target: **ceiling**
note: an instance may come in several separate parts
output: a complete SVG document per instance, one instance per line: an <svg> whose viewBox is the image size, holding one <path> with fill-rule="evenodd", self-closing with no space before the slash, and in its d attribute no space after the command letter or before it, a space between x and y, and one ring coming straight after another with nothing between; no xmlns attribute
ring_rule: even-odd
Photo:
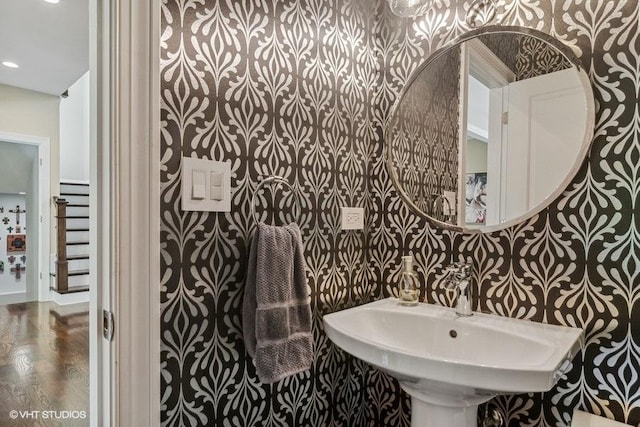
<svg viewBox="0 0 640 427"><path fill-rule="evenodd" d="M10 69L0 64L0 83L54 95L60 95L89 70L89 0L59 0L59 4L51 4L41 0L0 0L0 62L10 61L20 65L19 69Z"/></svg>

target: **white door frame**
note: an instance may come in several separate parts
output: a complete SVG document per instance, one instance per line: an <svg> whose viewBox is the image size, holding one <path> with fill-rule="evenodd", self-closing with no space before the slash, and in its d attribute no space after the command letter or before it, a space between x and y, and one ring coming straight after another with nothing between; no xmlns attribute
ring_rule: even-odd
<svg viewBox="0 0 640 427"><path fill-rule="evenodd" d="M92 385L91 414L91 426L141 426L156 427L160 425L160 103L160 0L91 0L91 69L92 73L91 166L92 173L91 216L97 222L91 237L96 244L92 258L93 280L101 284L99 289L92 283L91 303L93 323L91 327ZM103 309L112 311L115 319L113 346L101 336Z"/></svg>
<svg viewBox="0 0 640 427"><path fill-rule="evenodd" d="M511 82L515 81L515 74L481 41L475 39L461 45L461 77L460 89L461 99L465 100L460 107L459 127L461 131L459 137L459 147L466 147L468 134L467 129L467 120L468 77L471 75L491 90L490 97L490 113L498 101L498 110L502 112L502 97L496 98L496 90L505 87ZM502 156L503 147L502 128L502 114L490 117L487 167L487 171L497 170L502 171L501 165L504 160ZM487 201L487 222L489 226L498 224L501 211L501 198L494 195L505 195L501 189L505 184L500 175L492 175L487 184L487 191L490 196ZM466 203L465 199L466 167L466 149L459 149L459 181L463 190L458 192L460 211L458 217L458 225L473 229L486 229L486 225L475 226L471 224L465 224Z"/></svg>
<svg viewBox="0 0 640 427"><path fill-rule="evenodd" d="M35 295L38 301L50 301L50 263L49 259L50 255L50 221L51 215L50 192L50 138L44 137L5 132L0 132L0 140L11 143L29 145L37 147L40 164L38 171L38 210L37 214L42 219L39 223L38 256L38 266L39 274L37 289ZM25 298L29 297L30 292L27 288Z"/></svg>

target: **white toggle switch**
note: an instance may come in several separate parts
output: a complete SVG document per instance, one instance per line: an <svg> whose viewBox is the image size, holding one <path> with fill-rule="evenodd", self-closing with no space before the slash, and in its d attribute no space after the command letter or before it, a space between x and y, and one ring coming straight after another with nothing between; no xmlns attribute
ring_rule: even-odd
<svg viewBox="0 0 640 427"><path fill-rule="evenodd" d="M210 199L219 201L224 199L223 186L223 174L220 172L210 172Z"/></svg>
<svg viewBox="0 0 640 427"><path fill-rule="evenodd" d="M213 187L222 187L223 185L223 173L221 172L211 172L210 175L210 185Z"/></svg>
<svg viewBox="0 0 640 427"><path fill-rule="evenodd" d="M210 196L211 200L215 200L219 201L224 199L223 187L221 186L211 186L211 192Z"/></svg>
<svg viewBox="0 0 640 427"><path fill-rule="evenodd" d="M206 176L203 170L194 169L192 172L192 199L197 200L203 200L206 196Z"/></svg>

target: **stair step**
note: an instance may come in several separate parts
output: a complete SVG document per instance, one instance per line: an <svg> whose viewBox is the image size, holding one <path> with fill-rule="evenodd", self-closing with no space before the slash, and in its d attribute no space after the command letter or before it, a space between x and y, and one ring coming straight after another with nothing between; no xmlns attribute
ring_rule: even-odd
<svg viewBox="0 0 640 427"><path fill-rule="evenodd" d="M89 219L89 216L82 216L72 215L68 215L63 218L70 219ZM59 216L58 218L60 218Z"/></svg>
<svg viewBox="0 0 640 427"><path fill-rule="evenodd" d="M73 273L80 273L80 270L70 271L67 278L68 280L68 288L84 287L88 287L90 280L89 280L91 276L88 270L84 270L87 272L84 274L70 274ZM56 281L55 276L56 278L56 273L50 273L51 277L52 277L54 282Z"/></svg>
<svg viewBox="0 0 640 427"><path fill-rule="evenodd" d="M70 207L88 207L91 205L87 204L72 204L70 203L65 206Z"/></svg>
<svg viewBox="0 0 640 427"><path fill-rule="evenodd" d="M78 196L89 197L89 194L87 193L78 193L64 192L60 192L60 196ZM63 197L61 198L66 198L64 197Z"/></svg>
<svg viewBox="0 0 640 427"><path fill-rule="evenodd" d="M68 273L68 277L80 276L89 275L90 273L88 269L84 270L77 270L69 271ZM56 273L50 273L50 276L55 277L56 277Z"/></svg>
<svg viewBox="0 0 640 427"><path fill-rule="evenodd" d="M84 257L70 256L72 257L67 257L68 265L68 270L71 271L87 270L90 269L91 264L88 256Z"/></svg>
<svg viewBox="0 0 640 427"><path fill-rule="evenodd" d="M66 213L67 217L67 218L74 217L89 218L90 216L90 209L88 205L83 206L81 205L67 205Z"/></svg>
<svg viewBox="0 0 640 427"><path fill-rule="evenodd" d="M89 245L87 244L85 245L67 245L66 247L67 255L67 259L72 256L78 256L78 255L82 256L86 255L89 251Z"/></svg>
<svg viewBox="0 0 640 427"><path fill-rule="evenodd" d="M80 292L84 292L89 290L89 286L74 286L65 291L61 291L54 289L56 288L52 288L50 289L60 294L67 294Z"/></svg>
<svg viewBox="0 0 640 427"><path fill-rule="evenodd" d="M86 217L71 216L67 216L65 220L66 228L67 231L80 230L90 229L90 219ZM69 239L72 240L82 240L77 238L75 239Z"/></svg>
<svg viewBox="0 0 640 427"><path fill-rule="evenodd" d="M90 241L90 233L88 228L67 228L66 239L68 244L73 243L79 242L84 243Z"/></svg>
<svg viewBox="0 0 640 427"><path fill-rule="evenodd" d="M87 241L81 241L77 242L67 242L67 245L89 245L89 242Z"/></svg>
<svg viewBox="0 0 640 427"><path fill-rule="evenodd" d="M90 190L90 186L86 183L60 182L59 192L63 195L88 195Z"/></svg>
<svg viewBox="0 0 640 427"><path fill-rule="evenodd" d="M66 193L61 193L60 195L64 200L68 202L67 206L72 205L84 204L83 205L89 204L89 195L78 194Z"/></svg>
<svg viewBox="0 0 640 427"><path fill-rule="evenodd" d="M88 259L91 257L87 254L82 254L80 255L75 255L67 256L67 261Z"/></svg>

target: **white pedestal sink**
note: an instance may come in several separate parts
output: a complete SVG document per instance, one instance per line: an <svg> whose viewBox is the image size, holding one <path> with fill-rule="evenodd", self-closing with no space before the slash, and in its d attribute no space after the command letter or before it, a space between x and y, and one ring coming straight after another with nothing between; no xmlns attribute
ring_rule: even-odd
<svg viewBox="0 0 640 427"><path fill-rule="evenodd" d="M346 351L397 378L405 391L412 397L412 427L475 427L478 405L500 394L506 394L549 391L570 366L571 361L580 348L584 335L581 329L557 326L479 313L469 317L458 317L453 309L424 303L413 307L400 306L393 297L323 316L325 331L331 340Z"/></svg>

